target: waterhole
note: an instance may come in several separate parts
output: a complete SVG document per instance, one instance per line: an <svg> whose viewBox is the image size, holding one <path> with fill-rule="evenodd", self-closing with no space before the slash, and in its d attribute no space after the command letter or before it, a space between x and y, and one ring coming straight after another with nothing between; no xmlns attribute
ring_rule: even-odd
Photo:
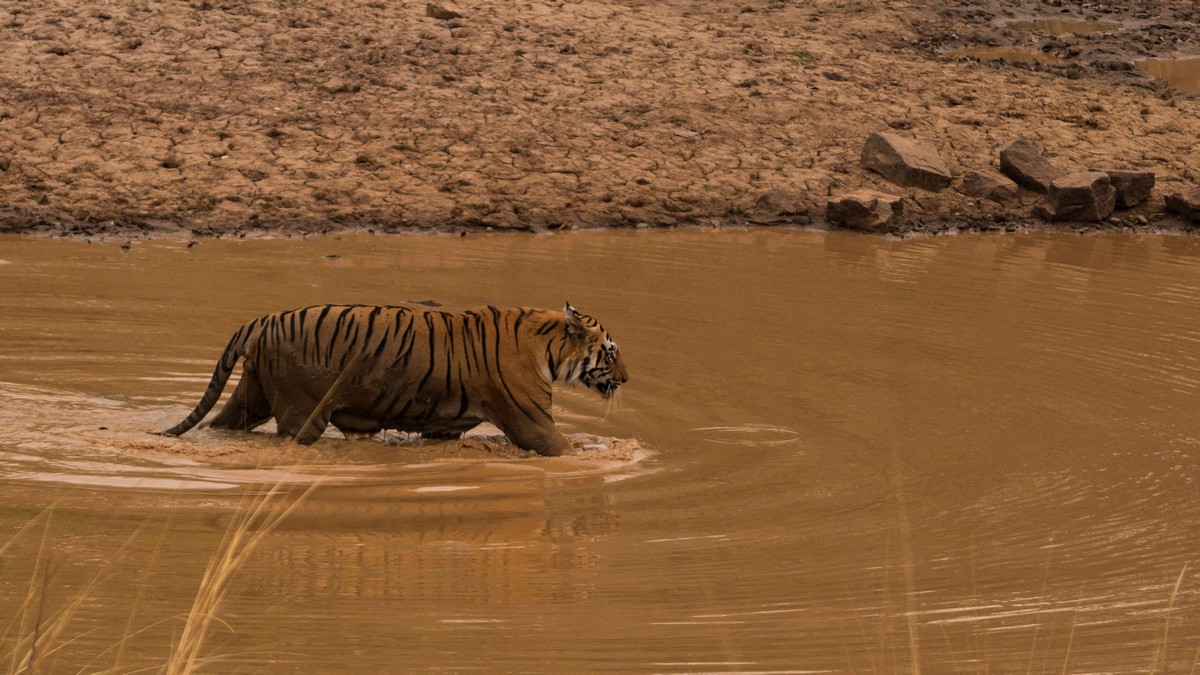
<svg viewBox="0 0 1200 675"><path fill-rule="evenodd" d="M178 641L210 560L248 502L275 484L293 510L235 568L202 654L213 672L915 672L1187 672L1200 645L1200 469L1200 359L1200 240L1186 237L1026 234L887 240L843 233L758 231L569 233L543 236L385 237L354 235L322 238L116 244L2 238L0 274L0 654L7 665L32 626L71 609L54 646L39 656L42 672L159 670ZM553 415L584 446L633 439L641 450L587 448L577 457L540 458L513 451L487 429L449 449L391 435L348 441L334 432L302 449L267 434L237 435L201 429L174 440L149 434L179 420L196 403L232 330L263 312L325 302L385 303L426 297L456 308L486 303L560 308L565 301L601 320L621 347L631 378L613 404L585 391L558 390Z"/></svg>
<svg viewBox="0 0 1200 675"><path fill-rule="evenodd" d="M1200 93L1200 56L1191 58L1171 59L1149 59L1135 62L1135 67L1150 74L1154 77L1163 80L1178 89L1195 93Z"/></svg>
<svg viewBox="0 0 1200 675"><path fill-rule="evenodd" d="M1071 34L1081 34L1119 30L1122 26L1117 23L1091 20L1071 19L1040 18L1027 20L1013 21L1006 24L1007 28L1018 31L1046 33L1054 35Z"/></svg>
<svg viewBox="0 0 1200 675"><path fill-rule="evenodd" d="M1022 47L1012 46L996 46L976 45L948 51L946 55L952 57L972 57L984 60L991 60L1030 64L1037 63L1051 65L1064 63L1064 60L1050 54Z"/></svg>

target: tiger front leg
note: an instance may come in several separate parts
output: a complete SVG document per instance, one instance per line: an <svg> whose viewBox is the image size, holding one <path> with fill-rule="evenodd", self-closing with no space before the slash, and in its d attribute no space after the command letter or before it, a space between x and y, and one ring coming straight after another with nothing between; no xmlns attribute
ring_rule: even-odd
<svg viewBox="0 0 1200 675"><path fill-rule="evenodd" d="M494 422L505 434L511 442L523 449L533 451L544 456L560 456L571 450L573 446L567 438L559 431L551 418L547 417L544 421L524 420L506 423Z"/></svg>

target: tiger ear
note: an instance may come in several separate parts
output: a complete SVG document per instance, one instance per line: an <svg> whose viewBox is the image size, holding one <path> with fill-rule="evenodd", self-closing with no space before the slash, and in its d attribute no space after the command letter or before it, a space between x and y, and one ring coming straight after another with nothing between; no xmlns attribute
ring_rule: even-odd
<svg viewBox="0 0 1200 675"><path fill-rule="evenodd" d="M583 325L580 314L567 302L565 305L564 313L566 320L568 335L582 341L586 338L587 330Z"/></svg>

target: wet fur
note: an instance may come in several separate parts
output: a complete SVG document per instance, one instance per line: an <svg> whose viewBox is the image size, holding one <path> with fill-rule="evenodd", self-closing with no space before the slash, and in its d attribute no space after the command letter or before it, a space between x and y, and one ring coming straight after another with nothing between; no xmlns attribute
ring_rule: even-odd
<svg viewBox="0 0 1200 675"><path fill-rule="evenodd" d="M560 455L571 447L551 417L552 383L583 384L609 398L628 378L617 347L599 323L568 306L561 312L540 309L480 307L453 313L417 303L393 306L322 305L266 315L243 325L232 337L199 404L185 420L162 434L178 436L195 426L214 407L238 359L244 359L242 378L228 401L210 423L214 428L250 430L275 417L279 432L307 445L315 441L330 422L348 436L372 434L388 428L439 438L455 438L484 421L497 425L515 445L547 455Z"/></svg>

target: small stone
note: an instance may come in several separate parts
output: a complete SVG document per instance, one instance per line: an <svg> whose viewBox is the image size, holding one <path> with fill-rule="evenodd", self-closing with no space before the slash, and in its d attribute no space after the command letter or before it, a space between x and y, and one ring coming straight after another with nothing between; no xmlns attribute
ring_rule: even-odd
<svg viewBox="0 0 1200 675"><path fill-rule="evenodd" d="M861 163L864 168L874 171L895 184L907 187L912 186L932 191L938 191L951 185L952 179L950 171L933 146L894 134L886 133L871 133L864 145L861 156Z"/></svg>
<svg viewBox="0 0 1200 675"><path fill-rule="evenodd" d="M454 3L443 0L438 2L429 2L426 6L426 12L427 16L440 20L448 20L462 18L466 16L466 12Z"/></svg>
<svg viewBox="0 0 1200 675"><path fill-rule="evenodd" d="M1077 221L1098 222L1110 216L1116 204L1116 192L1107 173L1096 171L1074 173L1057 179L1051 182L1046 199L1037 205L1034 210L1035 215L1051 221Z"/></svg>
<svg viewBox="0 0 1200 675"><path fill-rule="evenodd" d="M361 83L336 80L325 84L324 90L331 94L356 93L361 91L362 87Z"/></svg>
<svg viewBox="0 0 1200 675"><path fill-rule="evenodd" d="M1000 150L1000 168L1002 173L1021 186L1037 192L1048 193L1052 182L1067 173L1051 164L1027 139L1019 137Z"/></svg>
<svg viewBox="0 0 1200 675"><path fill-rule="evenodd" d="M774 188L759 196L755 203L756 210L773 215L789 215L797 213L800 209L795 200L785 190Z"/></svg>
<svg viewBox="0 0 1200 675"><path fill-rule="evenodd" d="M1093 171L1103 171L1108 174L1116 191L1117 199L1116 204L1117 208L1127 209L1136 206L1149 198L1155 184L1155 174L1151 172L1104 169L1093 169Z"/></svg>
<svg viewBox="0 0 1200 675"><path fill-rule="evenodd" d="M1001 203L1016 198L1018 190L1017 184L1001 174L985 170L983 171L969 171L963 175L956 186L956 190L961 194L972 197L985 198Z"/></svg>
<svg viewBox="0 0 1200 675"><path fill-rule="evenodd" d="M864 189L833 198L828 201L826 211L826 219L831 226L879 233L893 231L895 220L903 211L903 197Z"/></svg>
<svg viewBox="0 0 1200 675"><path fill-rule="evenodd" d="M1166 198L1166 209L1180 215L1194 223L1200 223L1200 185L1181 192L1172 194Z"/></svg>

